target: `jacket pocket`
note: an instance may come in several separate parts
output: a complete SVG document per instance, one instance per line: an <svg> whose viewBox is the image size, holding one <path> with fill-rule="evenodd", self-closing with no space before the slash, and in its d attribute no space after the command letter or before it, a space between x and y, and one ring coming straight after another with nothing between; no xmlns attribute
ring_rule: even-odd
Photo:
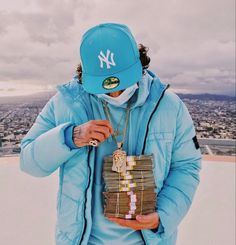
<svg viewBox="0 0 236 245"><path fill-rule="evenodd" d="M161 157L163 158L161 159L167 161L165 162L170 162L171 158L172 147L174 138L174 134L171 132L153 132L149 134L146 140L147 140L147 148L150 148L146 150L148 151L153 150L154 152L152 153L158 152Z"/></svg>
<svg viewBox="0 0 236 245"><path fill-rule="evenodd" d="M78 200L78 201L74 200L70 197L64 194L61 194L61 198L60 202L61 202L60 208L58 211L58 217L57 226L58 234L60 234L61 235L57 238L59 239L59 237L67 237L70 241L74 241L78 236L81 232L83 224L82 216L81 216L83 204L83 199Z"/></svg>
<svg viewBox="0 0 236 245"><path fill-rule="evenodd" d="M85 190L87 185L88 175L88 165L87 154L79 154L82 152L78 152L78 153L66 162L63 167L63 176L61 181L62 183L61 189L62 194L69 197L73 200L77 201L81 199L84 195Z"/></svg>
<svg viewBox="0 0 236 245"><path fill-rule="evenodd" d="M175 135L171 132L158 132L152 131L154 132L150 132L147 138L147 140L156 140L154 139L163 140L173 140L174 136Z"/></svg>
<svg viewBox="0 0 236 245"><path fill-rule="evenodd" d="M167 177L169 170L171 161L172 149L173 142L174 138L174 134L171 132L151 132L148 136L146 140L146 145L145 154L153 154L154 156L154 165L153 169L155 180L156 180L157 190L158 191L160 190L163 184L164 179Z"/></svg>

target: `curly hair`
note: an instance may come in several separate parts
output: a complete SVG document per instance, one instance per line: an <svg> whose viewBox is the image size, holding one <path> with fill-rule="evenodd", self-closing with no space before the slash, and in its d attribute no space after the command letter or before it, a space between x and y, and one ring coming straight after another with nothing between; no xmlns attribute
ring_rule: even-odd
<svg viewBox="0 0 236 245"><path fill-rule="evenodd" d="M147 53L149 49L149 48L143 45L144 44L139 44L138 47L140 56L139 57L142 65L143 71L143 73L144 75L149 66L151 60L149 56L148 57ZM77 67L76 72L78 76L78 78L81 82L82 80L82 66L80 62Z"/></svg>

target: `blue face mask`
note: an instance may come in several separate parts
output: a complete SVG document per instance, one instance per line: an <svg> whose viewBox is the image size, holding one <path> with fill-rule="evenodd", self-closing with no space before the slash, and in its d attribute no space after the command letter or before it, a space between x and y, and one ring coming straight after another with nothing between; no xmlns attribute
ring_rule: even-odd
<svg viewBox="0 0 236 245"><path fill-rule="evenodd" d="M116 106L119 106L123 104L129 100L135 92L138 87L137 83L135 83L135 84L125 89L119 96L115 97L110 96L106 94L96 94L97 97L101 99L103 99L109 103Z"/></svg>

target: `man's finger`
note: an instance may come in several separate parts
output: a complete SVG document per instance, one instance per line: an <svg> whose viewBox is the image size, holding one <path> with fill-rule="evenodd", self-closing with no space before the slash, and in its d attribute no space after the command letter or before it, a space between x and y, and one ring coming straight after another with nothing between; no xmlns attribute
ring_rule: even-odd
<svg viewBox="0 0 236 245"><path fill-rule="evenodd" d="M104 138L108 138L110 134L110 130L107 126L103 126L99 125L100 126L95 125L97 126L94 126L94 131L98 132L103 133L104 137Z"/></svg>
<svg viewBox="0 0 236 245"><path fill-rule="evenodd" d="M157 219L158 219L157 213L150 213L152 214L144 215L138 215L136 216L136 220L140 222L141 223L152 223Z"/></svg>
<svg viewBox="0 0 236 245"><path fill-rule="evenodd" d="M107 126L109 129L111 134L115 133L114 132L111 124L109 120L93 120L93 121L96 125Z"/></svg>

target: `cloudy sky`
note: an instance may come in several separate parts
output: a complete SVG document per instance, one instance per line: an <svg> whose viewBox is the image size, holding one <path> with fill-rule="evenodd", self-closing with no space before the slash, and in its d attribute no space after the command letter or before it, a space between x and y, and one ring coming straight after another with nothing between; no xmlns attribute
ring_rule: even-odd
<svg viewBox="0 0 236 245"><path fill-rule="evenodd" d="M58 84L64 83L73 77L79 58L79 47L82 34L89 28L97 24L105 22L119 22L129 26L138 43L142 43L149 47L149 54L152 59L150 69L158 75L163 82L170 83L172 88L177 92L196 93L212 93L233 95L235 91L235 27L234 23L235 17L235 0L229 0L161 0L118 0L73 0L18 0L6 1L0 0L0 96L26 94L44 90L50 90Z"/></svg>

